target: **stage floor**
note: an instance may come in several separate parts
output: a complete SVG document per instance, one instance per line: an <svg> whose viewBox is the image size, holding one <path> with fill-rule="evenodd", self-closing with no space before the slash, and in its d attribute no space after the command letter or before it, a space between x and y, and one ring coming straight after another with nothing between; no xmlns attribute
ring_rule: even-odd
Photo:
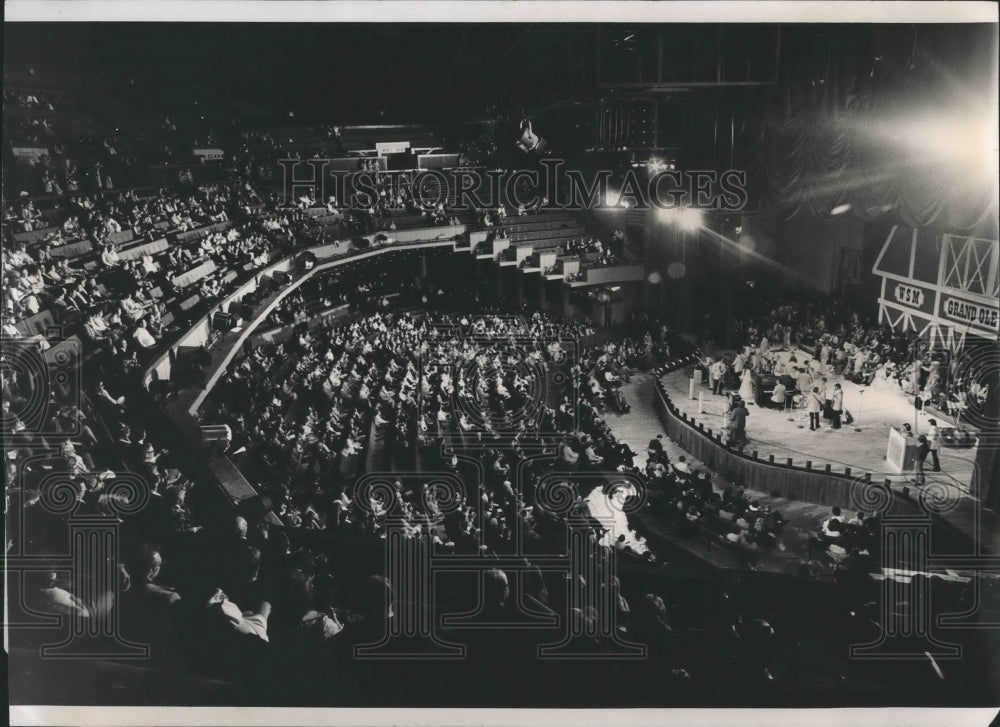
<svg viewBox="0 0 1000 727"><path fill-rule="evenodd" d="M845 464L861 475L868 470L874 479L888 477L895 482L905 482L911 475L885 475L884 455L890 424L900 423L908 413L912 425L913 411L901 393L877 392L868 414L862 409L863 420L837 431L825 428L817 432L809 432L807 415L800 421L788 422L789 415L752 406L748 424L751 451L754 447L765 460L769 453L791 458L799 465L809 459L820 469L827 462L842 472ZM1000 549L1000 527L990 511L980 508L976 500L967 494L975 453L974 449L946 449L941 452L942 473L927 472L928 483L939 482L947 486L959 505L943 516L951 525L973 538L983 538L985 548ZM806 556L804 542L830 513L829 506L798 500L790 500L763 492L749 490L748 495L762 504L779 509L785 517L784 550L763 553L757 565L759 570L783 573L795 572L798 561ZM638 373L622 389L633 410L623 415L609 410L604 415L616 437L637 451L636 464L644 466L647 442L664 431L653 404L656 395L651 374ZM724 398L711 396L706 386L705 414L697 415L697 400L687 399L687 374L683 370L662 378L675 404L713 429L719 428ZM722 568L737 567L724 549L701 547L701 542L687 541L675 543ZM684 454L691 466L710 473L715 490L721 492L729 483L666 437L663 446L673 461ZM625 532L628 543L641 553L649 544L623 523L616 523L619 533ZM853 413L858 394L855 385L847 383L845 401ZM670 529L648 520L644 525L670 540ZM912 513L903 501L894 501L892 512L902 515ZM936 417L939 423L950 422L942 417ZM597 493L591 493L590 499L597 499ZM915 484L910 490L920 491Z"/></svg>
<svg viewBox="0 0 1000 727"><path fill-rule="evenodd" d="M789 457L797 467L811 461L814 469L821 469L828 463L835 473L849 466L854 474L871 473L873 481L888 479L895 483L906 483L913 478L913 471L898 473L890 471L886 461L886 451L890 427L917 423L918 432L926 432L928 418L935 418L940 426L953 426L952 419L937 414L915 413L911 399L898 390L879 390L831 376L828 383L840 383L844 391L844 406L856 417L853 423L834 431L827 420L821 420L821 430L810 431L808 413L803 409L788 411L764 409L748 401L747 435L749 440L746 451L756 450L760 459L767 460L769 455L774 455L775 462L784 463ZM702 385L702 413L698 412L699 400L689 398L689 372L683 369L663 377L666 390L679 410L716 432L721 430L728 399L725 395L714 396L707 385ZM927 483L935 482L968 494L976 453L976 448L943 448L939 450L942 472L930 472L931 458L927 460Z"/></svg>

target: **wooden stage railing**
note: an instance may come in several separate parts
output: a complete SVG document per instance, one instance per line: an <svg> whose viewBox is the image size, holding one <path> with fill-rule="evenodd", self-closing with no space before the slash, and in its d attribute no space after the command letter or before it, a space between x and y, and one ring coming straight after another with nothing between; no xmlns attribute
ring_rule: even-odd
<svg viewBox="0 0 1000 727"><path fill-rule="evenodd" d="M654 406L668 436L687 452L723 477L751 489L789 499L857 510L865 509L865 504L873 495L872 488L885 488L884 497L889 501L895 494L887 483L872 482L870 473L852 474L849 467L842 473L834 472L828 464L821 470L791 465L790 459L781 464L771 454L762 460L756 452L727 446L719 433L714 432L679 410L672 402L659 377L664 374L695 363L698 355L693 355L670 362L656 378Z"/></svg>

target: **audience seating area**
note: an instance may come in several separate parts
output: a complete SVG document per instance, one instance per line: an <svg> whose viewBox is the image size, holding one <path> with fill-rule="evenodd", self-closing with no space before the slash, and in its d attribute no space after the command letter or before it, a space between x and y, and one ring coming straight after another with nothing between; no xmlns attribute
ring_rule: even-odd
<svg viewBox="0 0 1000 727"><path fill-rule="evenodd" d="M182 172L176 183L157 188L112 185L106 167L84 185L67 171L4 202L4 358L4 445L8 554L34 556L33 572L12 585L12 601L34 614L59 614L79 628L111 618L128 640L151 647L147 665L156 675L192 674L219 682L250 703L329 705L499 704L515 689L525 704L588 706L598 690L631 694L633 704L690 703L723 697L732 703L807 704L842 695L843 684L892 684L893 675L872 675L845 656L846 645L875 638L871 554L878 549L876 520L834 512L811 537L795 539L779 509L762 507L736 483L713 484L710 474L667 456L654 434L646 452L635 452L615 436L606 418L632 409L620 388L632 375L655 376L692 361L694 347L660 322L640 315L618 330L598 332L590 322L500 308L452 249L417 251L386 245L368 258L353 254L400 232L439 227L501 264L532 266L580 285L642 278L619 233L603 241L582 218L566 212L457 209L457 190L448 188L435 209L419 209L412 189L387 190L373 210L347 210L343 200L288 199L266 192L254 168L289 145L311 151L362 152L385 140L438 149L432 131L418 126L239 129L234 139L167 119L136 147L219 141L231 154L221 184L202 184ZM240 286L260 277L261 286L228 313L258 327L193 410L175 417L179 392L203 388L202 364L223 332L212 323L205 341L178 347L179 337ZM19 92L14 125L25 138L108 134L99 159L126 154L113 125L90 119L68 98ZM443 641L469 643L468 658L417 669L407 659L364 661L355 652L423 616L443 623ZM102 560L110 572L65 574L68 531L74 516L103 517L120 527L119 557ZM592 512L588 498L618 498L627 515L641 509L662 519L676 542L624 541ZM267 293L312 263L306 247L349 240L352 256L302 284L264 316L254 309ZM387 551L407 539L444 571L436 595L414 589L409 574L387 571ZM787 552L821 567L824 576L774 581L752 569L761 553ZM969 675L958 665L946 681L928 670L908 677L937 697ZM712 568L690 543L738 554L738 575ZM966 606L978 582L934 584L935 596ZM34 651L52 635L17 631L15 647ZM833 541L849 544L849 558L824 560ZM239 482L243 495L233 498L216 485L227 476ZM166 355L170 379L143 378ZM200 429L203 447L193 451L181 425ZM276 260L295 261L265 281L261 271ZM607 668L607 658L623 653L642 656ZM620 496L622 478L641 486L633 496ZM741 333L759 339L761 320L753 319ZM581 638L559 645L570 625ZM556 645L553 660L535 658Z"/></svg>

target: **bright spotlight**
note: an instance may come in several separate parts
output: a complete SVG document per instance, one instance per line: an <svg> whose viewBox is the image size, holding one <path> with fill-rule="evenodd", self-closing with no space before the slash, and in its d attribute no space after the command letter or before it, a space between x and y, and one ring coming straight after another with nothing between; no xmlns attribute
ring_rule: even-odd
<svg viewBox="0 0 1000 727"><path fill-rule="evenodd" d="M680 211L677 221L681 228L688 231L693 231L701 227L703 220L703 215L701 211L693 208L685 208Z"/></svg>
<svg viewBox="0 0 1000 727"><path fill-rule="evenodd" d="M884 143L896 145L902 153L906 154L907 163L943 165L953 172L962 172L964 182L970 175L995 174L996 146L996 120L994 115L984 115L975 109L964 112L911 114L905 119L887 119L870 127L867 133L872 134Z"/></svg>
<svg viewBox="0 0 1000 727"><path fill-rule="evenodd" d="M647 164L647 168L650 174L654 175L663 171L666 170L667 166L665 162L656 158L650 158Z"/></svg>
<svg viewBox="0 0 1000 727"><path fill-rule="evenodd" d="M680 210L670 207L666 208L661 208L657 210L657 216L660 221L664 223L670 223L675 221L680 214Z"/></svg>
<svg viewBox="0 0 1000 727"><path fill-rule="evenodd" d="M837 216L843 214L847 212L851 209L851 205L849 203L834 207L830 212L831 216Z"/></svg>

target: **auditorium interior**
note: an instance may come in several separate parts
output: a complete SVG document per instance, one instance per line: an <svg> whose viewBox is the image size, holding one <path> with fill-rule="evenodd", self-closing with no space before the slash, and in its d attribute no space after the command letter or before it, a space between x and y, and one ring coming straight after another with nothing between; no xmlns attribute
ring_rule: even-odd
<svg viewBox="0 0 1000 727"><path fill-rule="evenodd" d="M1000 254L997 185L997 28L993 25L503 23L250 25L24 24L5 36L3 106L3 392L6 612L11 702L130 705L572 707L995 705L999 696L1000 548L995 510L1000 501Z"/></svg>

